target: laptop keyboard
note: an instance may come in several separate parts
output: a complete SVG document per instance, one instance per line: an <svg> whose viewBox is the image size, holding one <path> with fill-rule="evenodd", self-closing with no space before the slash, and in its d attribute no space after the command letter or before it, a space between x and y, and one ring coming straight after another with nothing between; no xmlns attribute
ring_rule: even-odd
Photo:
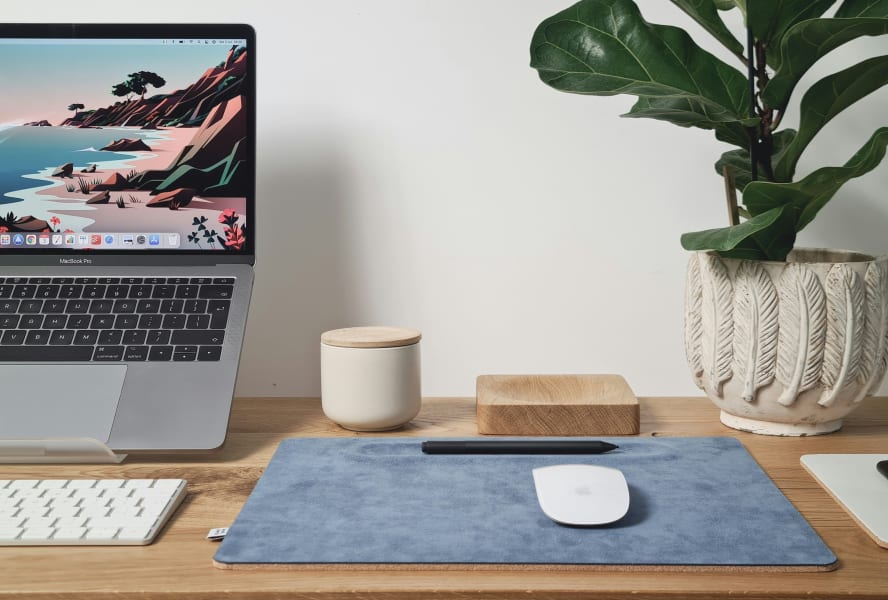
<svg viewBox="0 0 888 600"><path fill-rule="evenodd" d="M25 362L56 361L97 361L101 362L138 361L219 361L221 353L234 285L234 278L130 277L0 277L0 361Z"/></svg>

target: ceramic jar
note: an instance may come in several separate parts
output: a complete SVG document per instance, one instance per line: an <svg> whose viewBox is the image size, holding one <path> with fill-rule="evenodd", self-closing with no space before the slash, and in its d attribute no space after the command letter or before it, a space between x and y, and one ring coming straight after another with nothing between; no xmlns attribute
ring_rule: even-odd
<svg viewBox="0 0 888 600"><path fill-rule="evenodd" d="M321 338L321 371L322 407L326 416L344 428L357 431L382 431L398 428L415 417L421 408L421 387L420 332L413 329L386 327L354 327L325 332Z"/></svg>

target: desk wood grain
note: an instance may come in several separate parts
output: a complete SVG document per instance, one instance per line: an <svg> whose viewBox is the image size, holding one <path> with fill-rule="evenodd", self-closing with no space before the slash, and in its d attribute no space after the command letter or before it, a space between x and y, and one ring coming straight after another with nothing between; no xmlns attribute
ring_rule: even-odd
<svg viewBox="0 0 888 600"><path fill-rule="evenodd" d="M774 438L736 432L719 424L717 409L707 400L696 398L640 398L642 436L725 435L738 437L839 558L839 569L825 573L739 573L432 571L222 571L211 566L217 545L204 539L208 529L231 524L282 438L301 436L356 436L324 419L318 399L238 399L234 405L227 444L213 455L176 456L130 456L122 465L0 465L0 478L187 478L191 494L153 545L142 547L0 547L0 598L165 598L221 599L298 598L320 599L491 598L716 598L739 594L746 598L888 598L888 550L878 547L799 465L802 454L848 452L875 453L888 451L888 398L868 399L848 420L840 433L810 438ZM425 399L421 414L404 429L387 435L408 436L460 436L476 434L473 399Z"/></svg>

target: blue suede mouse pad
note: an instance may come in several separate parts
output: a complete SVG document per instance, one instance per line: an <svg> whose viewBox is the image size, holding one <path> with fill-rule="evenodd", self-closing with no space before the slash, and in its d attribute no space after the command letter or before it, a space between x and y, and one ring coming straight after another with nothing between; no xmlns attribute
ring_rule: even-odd
<svg viewBox="0 0 888 600"><path fill-rule="evenodd" d="M214 557L217 567L350 567L494 568L498 565L538 565L572 567L728 568L749 567L776 570L830 570L837 559L736 438L610 438L620 449L597 455L423 455L419 438L296 438L282 442ZM544 465L586 463L621 469L630 487L630 508L626 516L611 525L585 528L559 525L548 518L539 507L531 469Z"/></svg>

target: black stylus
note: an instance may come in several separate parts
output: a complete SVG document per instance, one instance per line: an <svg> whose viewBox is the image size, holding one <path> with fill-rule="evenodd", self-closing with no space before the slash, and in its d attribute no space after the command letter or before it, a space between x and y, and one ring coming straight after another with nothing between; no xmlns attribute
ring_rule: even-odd
<svg viewBox="0 0 888 600"><path fill-rule="evenodd" d="M608 452L619 447L611 443L600 441L524 441L486 440L484 441L426 441L421 444L422 452L429 454L598 454Z"/></svg>

